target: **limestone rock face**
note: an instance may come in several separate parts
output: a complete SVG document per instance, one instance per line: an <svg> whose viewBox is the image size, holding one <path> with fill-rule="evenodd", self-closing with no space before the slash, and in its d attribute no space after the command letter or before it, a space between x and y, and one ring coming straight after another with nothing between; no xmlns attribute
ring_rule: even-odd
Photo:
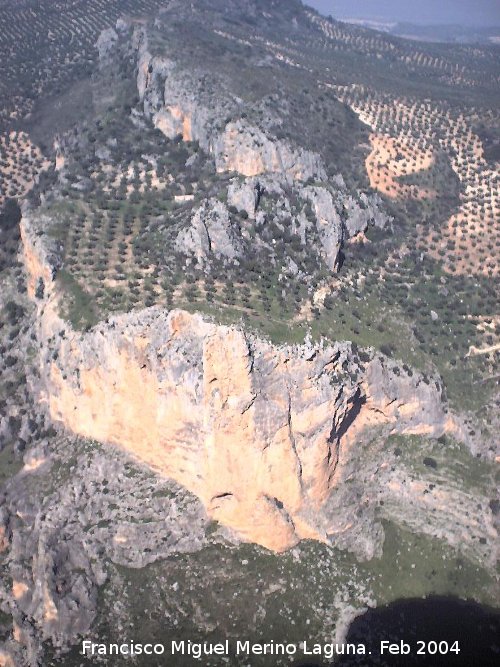
<svg viewBox="0 0 500 667"><path fill-rule="evenodd" d="M359 198L359 202L350 197L346 197L342 203L346 214L345 225L348 236L353 237L360 233L365 231L371 225L382 229L390 222L390 218L383 211L381 199L378 195L367 196L366 194L362 193Z"/></svg>
<svg viewBox="0 0 500 667"><path fill-rule="evenodd" d="M301 189L301 195L310 201L313 207L316 218L318 231L323 250L323 254L326 264L332 270L338 269L339 255L343 240L343 226L341 218L336 209L332 195L326 188L309 186Z"/></svg>
<svg viewBox="0 0 500 667"><path fill-rule="evenodd" d="M281 222L285 219L291 219L293 231L300 236L303 245L307 244L307 232L316 227L318 240L317 251L330 270L334 271L338 269L340 253L344 237L344 226L338 208L337 199L342 198L338 190L324 186L305 186L296 181L292 187L292 192L302 212L293 216L289 193L291 188L285 175L267 174L263 176L246 177L243 181L239 178L233 179L228 189L228 203L239 211L245 211L250 219L256 219L258 207L271 195L276 202L273 211L276 221ZM307 201L312 205L315 223L304 216L303 209Z"/></svg>
<svg viewBox="0 0 500 667"><path fill-rule="evenodd" d="M40 370L44 401L52 419L78 435L116 445L166 477L176 481L200 498L209 515L245 539L280 552L305 537L328 541L338 530L327 507L333 494L339 495L338 461L349 459L349 446L364 430L384 427L395 433L425 433L436 437L454 427L443 406L440 383L404 371L376 356L367 364L361 362L349 343L276 346L234 326L221 326L179 309L169 312L157 307L111 318L87 333L74 332L58 315L57 291L51 285L39 305ZM54 268L44 265L48 255L36 256L38 245L28 242L25 248L26 269L35 271L30 284L42 272L52 275ZM24 220L23 238L31 239L30 220ZM210 211L218 206L212 201Z"/></svg>
<svg viewBox="0 0 500 667"><path fill-rule="evenodd" d="M110 562L129 568L142 568L169 554L192 553L206 546L208 518L200 501L174 482L152 474L146 467L134 464L120 452L111 448L103 448L68 434L57 434L57 442L46 441L25 454L23 468L3 487L0 508L0 551L8 551L5 574L0 587L2 610L12 615L16 640L5 645L6 653L12 656L14 665L41 665L40 643L49 640L56 646L64 646L89 632L99 607L98 590L114 572L108 568ZM219 527L218 533L231 540L231 533ZM57 474L67 466L66 474ZM17 656L24 652L24 661Z"/></svg>
<svg viewBox="0 0 500 667"><path fill-rule="evenodd" d="M118 444L162 473L177 480L202 499L210 515L237 530L242 537L277 550L293 545L301 537L318 533L317 526L301 526L299 512L325 494L333 469L331 431L348 409L349 392L344 385L331 392L327 376L322 377L320 370L336 354L333 348L313 362L290 359L290 352L277 350L262 341L249 339L240 330L208 324L200 317L177 311L168 314L154 309L147 314L114 319L108 330L61 341L59 361L47 365L47 398L53 419L64 422L72 431L106 442ZM312 383L308 392L301 391L301 376Z"/></svg>
<svg viewBox="0 0 500 667"><path fill-rule="evenodd" d="M137 86L140 99L143 103L144 113L158 129L171 139L181 134L185 141L197 141L204 150L210 152L211 137L216 131L220 113L224 111L224 101L222 100L216 105L200 93L203 84L203 80L197 80L194 74L179 71L174 60L161 56L152 56L149 50L147 36L144 30L136 30L134 34L134 45L137 51L138 74L137 79Z"/></svg>
<svg viewBox="0 0 500 667"><path fill-rule="evenodd" d="M228 204L235 207L239 211L245 211L249 218L255 219L257 200L257 192L256 190L258 179L246 179L242 182L238 179L234 179L230 184L228 190Z"/></svg>
<svg viewBox="0 0 500 667"><path fill-rule="evenodd" d="M164 106L163 82L172 70L174 64L169 60L161 56L150 57L148 52L145 52L139 60L138 89L140 95L144 102L144 112L149 116L158 113Z"/></svg>
<svg viewBox="0 0 500 667"><path fill-rule="evenodd" d="M115 45L118 40L118 35L113 28L109 28L102 31L97 39L96 46L98 50L99 55L99 59L102 63L108 59Z"/></svg>
<svg viewBox="0 0 500 667"><path fill-rule="evenodd" d="M201 147L208 152L210 152L211 143L210 138L211 134L210 129L210 125L214 122L213 113L211 114L208 109L191 99L183 97L180 101L170 93L170 99L152 118L154 126L164 133L167 137L172 139L180 135L184 141L198 141Z"/></svg>
<svg viewBox="0 0 500 667"><path fill-rule="evenodd" d="M170 139L181 137L185 141L197 142L202 150L213 158L218 173L234 172L245 178L244 182L234 179L227 193L229 204L246 213L250 219L255 219L258 213L257 183L262 185L265 191L277 194L286 206L273 212L278 216L286 209L290 218L290 205L285 194L291 187L295 194L312 204L316 220L315 242L319 240L319 251L328 268L335 272L339 267L340 252L344 240L364 232L369 225L384 226L389 218L381 211L382 203L378 196L350 195L341 177L332 177L330 183L321 155L273 135L276 119L272 122L263 121L258 126L247 119L247 109L241 100L228 92L223 79L200 69L182 67L171 53L169 58L151 55L148 45L146 31L138 29L134 35L138 64L137 84L145 115L155 127ZM207 215L205 204L201 216L195 216L191 230L179 235L177 245L180 251L200 257L207 256L210 246L209 235L199 220ZM303 245L307 243L307 230L311 224L300 210L292 221L292 231L299 234ZM221 244L221 255L231 257L239 255L234 236L225 234L229 237ZM318 185L303 186L307 181L315 181Z"/></svg>
<svg viewBox="0 0 500 667"><path fill-rule="evenodd" d="M144 105L144 112L158 129L171 139L180 134L185 141L197 141L204 150L213 155L218 172L234 171L248 177L269 173L283 174L291 180L306 180L310 178L326 181L326 173L321 157L316 153L297 147L290 146L287 142L269 137L261 128L252 125L241 119L226 124L223 118L229 114L238 116L241 111L234 100L226 99L220 94L214 98L210 96L210 92L199 93L204 86L204 76L197 77L192 73L181 72L173 62L163 57L151 57L144 34L138 48L138 76L137 83L139 95Z"/></svg>
<svg viewBox="0 0 500 667"><path fill-rule="evenodd" d="M425 395L415 394L423 404L407 406L403 400L392 409L390 389L394 386L380 371L370 369L365 379L346 343L314 350L306 347L276 348L237 329L210 324L197 315L153 309L142 313L120 317L86 335L72 334L59 342L57 361L44 360L46 398L52 419L62 423L75 433L119 446L167 477L173 478L200 497L210 516L237 531L241 538L280 552L305 537L327 540L326 519L320 509L336 485L335 474L339 449L352 424L368 425L390 423L397 431L443 433L445 416L428 407L439 402L439 396L432 386ZM46 336L53 335L55 321L46 309ZM367 395L372 402L369 417L360 410ZM406 377L407 392L413 396L413 381ZM358 373L358 382L350 379ZM433 423L425 422L429 414Z"/></svg>
<svg viewBox="0 0 500 667"><path fill-rule="evenodd" d="M326 172L319 155L303 149L293 149L283 141L269 139L259 128L251 126L240 120L228 124L221 135L214 141L213 148L218 172L233 171L249 177L267 173L279 173L284 174L292 180L305 180L312 178L326 181Z"/></svg>
<svg viewBox="0 0 500 667"><path fill-rule="evenodd" d="M456 431L456 435L461 436L451 417L444 418L443 411L443 387L441 381L435 378L423 380L420 376L416 382L408 382L407 376L390 370L388 363L384 363L380 358L376 358L366 368L366 395L367 405L373 410L383 414L389 423L399 424L398 432L409 435L427 435L434 436L444 425L444 430L451 432ZM434 400L429 400L430 396L434 396Z"/></svg>
<svg viewBox="0 0 500 667"><path fill-rule="evenodd" d="M23 248L23 253L24 261L28 278L27 287L29 296L33 298L41 280L45 290L49 290L57 271L61 264L60 255L55 241L51 243L44 234L43 238L40 229L46 227L46 220L43 215L36 220L32 219L28 219L25 215L20 224L20 229Z"/></svg>
<svg viewBox="0 0 500 667"><path fill-rule="evenodd" d="M286 179L283 175L275 174L268 174L259 176L243 178L237 177L232 180L229 185L227 195L229 205L234 207L239 211L245 211L250 219L255 219L260 206L267 196L272 195L277 197L282 207L277 206L274 213L278 218L283 210L286 215L290 215L290 203L284 192L284 188L286 185Z"/></svg>
<svg viewBox="0 0 500 667"><path fill-rule="evenodd" d="M146 45L142 44L139 48L138 63L137 88L140 99L144 102L145 94L150 81L150 64L152 56L147 49Z"/></svg>
<svg viewBox="0 0 500 667"><path fill-rule="evenodd" d="M168 106L156 113L154 117L154 125L166 136L172 139L181 134L184 141L191 141L193 136L192 133L192 123L189 115L183 113L182 109L177 106Z"/></svg>
<svg viewBox="0 0 500 667"><path fill-rule="evenodd" d="M188 255L192 255L202 262L212 255L217 258L233 259L239 256L241 252L241 240L237 230L232 228L228 210L223 203L215 199L209 199L195 213L188 228L180 233L177 238L176 245L178 250Z"/></svg>

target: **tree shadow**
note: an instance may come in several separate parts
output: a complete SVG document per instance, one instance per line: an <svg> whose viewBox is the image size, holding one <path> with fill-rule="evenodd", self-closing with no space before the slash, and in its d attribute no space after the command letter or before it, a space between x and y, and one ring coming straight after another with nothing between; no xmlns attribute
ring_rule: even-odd
<svg viewBox="0 0 500 667"><path fill-rule="evenodd" d="M400 600L383 607L371 609L352 622L345 643L364 644L366 648L366 655L340 655L331 665L337 667L469 667L476 665L483 667L493 667L500 664L500 610L482 606L474 602L447 597L434 596L424 599ZM401 640L411 647L409 654L391 654L386 651L382 654L380 644L384 639L400 647ZM304 661L295 663L294 667L324 667L327 663ZM424 643L425 653L418 655L419 641ZM459 648L459 653L450 651L454 646ZM439 651L440 642L443 653Z"/></svg>

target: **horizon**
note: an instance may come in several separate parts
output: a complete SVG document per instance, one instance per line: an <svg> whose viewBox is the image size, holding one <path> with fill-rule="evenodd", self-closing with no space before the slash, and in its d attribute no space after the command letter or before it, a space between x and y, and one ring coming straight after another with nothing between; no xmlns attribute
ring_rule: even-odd
<svg viewBox="0 0 500 667"><path fill-rule="evenodd" d="M441 0L440 4L432 0L422 0L418 4L396 0L302 0L323 14L330 15L337 20L353 19L397 23L409 22L418 25L464 25L477 28L500 27L500 4L495 0Z"/></svg>

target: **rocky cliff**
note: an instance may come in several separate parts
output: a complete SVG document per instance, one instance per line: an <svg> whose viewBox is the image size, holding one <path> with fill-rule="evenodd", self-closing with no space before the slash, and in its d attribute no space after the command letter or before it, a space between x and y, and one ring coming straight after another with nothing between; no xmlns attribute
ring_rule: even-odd
<svg viewBox="0 0 500 667"><path fill-rule="evenodd" d="M322 156L289 139L278 138L276 131L281 125L283 109L274 108L273 100L263 109L260 102L253 105L232 93L224 77L209 71L200 64L187 67L182 58L166 45L168 55L152 55L147 28L135 28L130 38L137 61L137 88L146 118L170 140L179 138L187 142L196 142L206 154L210 156L218 173L233 173L245 178L243 186L230 188L228 199L240 210L245 210L252 219L256 213L255 187L257 183L263 192L279 195L285 204L273 208L270 216L278 219L291 213L289 197L290 189L301 201L310 201L315 215L320 253L328 269L336 272L340 263L340 253L344 241L366 231L369 226L385 227L391 220L383 210L382 202L378 196L359 193L354 197L347 189L341 176L329 177ZM210 208L220 224L227 215L220 215L220 209L208 200L193 220L193 227L181 235L177 244L179 250L203 259L210 255L210 233L203 219ZM215 254L231 258L238 255L237 247L226 238L233 235L226 220L223 236L213 246L224 246L223 250L218 249ZM301 235L305 245L305 227Z"/></svg>
<svg viewBox="0 0 500 667"><path fill-rule="evenodd" d="M367 606L438 593L495 604L499 506L494 464L495 454L494 293L490 283L451 276L423 242L421 224L431 241L456 204L455 197L402 203L373 193L366 172L371 132L351 109L372 108L391 135L411 132L413 144L449 137L460 113L459 128L487 120L489 101L481 112L464 90L486 94L482 53L464 70L456 53L445 64L403 45L319 17L294 0L170 0L152 17L122 19L93 40L100 61L89 82L90 53L65 42L64 53L70 92L39 104L27 122L35 138L54 136L55 168L41 174L22 215L22 264L15 261L18 243L17 210L0 249L0 667L81 664L81 639L165 641L183 636L295 642L345 638L347 624ZM436 178L435 168L401 177L409 190ZM401 83L411 74L411 84L394 100L394 76ZM413 157L403 147L395 159L403 171ZM487 140L465 132L476 153ZM449 98L461 101L455 111L442 107ZM428 100L431 77L440 82ZM440 186L456 182L439 173ZM453 91L443 67L454 73Z"/></svg>
<svg viewBox="0 0 500 667"><path fill-rule="evenodd" d="M285 346L276 346L236 327L221 326L178 309L168 313L158 307L114 317L83 334L72 330L59 316L55 269L36 243L39 221L26 216L22 222L25 263L31 286L44 279L44 296L39 301L39 334L41 345L42 398L52 418L75 433L118 446L163 475L174 479L201 498L210 517L235 530L241 538L280 552L303 538L335 541L335 522L323 506L342 480L338 467L340 453L345 464L349 444L368 428L383 427L389 432L438 435L455 427L443 406L440 383L401 370L377 355L363 362L349 343Z"/></svg>
<svg viewBox="0 0 500 667"><path fill-rule="evenodd" d="M181 136L184 141L197 141L204 150L213 155L218 172L236 172L244 176L254 176L266 173L283 174L292 181L312 179L326 180L326 172L320 155L271 136L260 127L245 120L246 116L242 102L225 92L220 81L211 81L205 72L186 72L176 62L160 56L152 56L148 48L147 32L142 30L136 30L133 40L138 52L138 70L137 85L140 98L144 105L144 112L158 129L171 139ZM235 121L226 121L231 116L236 117Z"/></svg>
<svg viewBox="0 0 500 667"><path fill-rule="evenodd" d="M385 536L381 518L443 540L477 562L493 567L495 556L495 528L487 494L448 479L446 471L422 468L422 440L397 434L431 436L461 432L443 402L440 379L403 369L398 363L344 342L277 346L237 326L221 326L198 315L155 307L109 318L85 333L77 332L59 315L64 297L57 276L60 261L57 244L45 234L54 222L48 217L25 209L22 223L23 257L35 310L21 346L37 339L36 369L30 375L37 415L45 413L56 430L25 450L24 464L2 491L0 514L0 552L6 559L6 575L0 585L1 610L13 618L13 634L3 650L5 664L38 664L44 641L63 648L94 627L104 590L117 586L113 563L135 572L174 555L210 552L209 544L237 550L239 541L250 541L280 553L304 538L352 551L359 560L382 556ZM324 549L323 545L304 543L275 561L294 560L299 549Z"/></svg>

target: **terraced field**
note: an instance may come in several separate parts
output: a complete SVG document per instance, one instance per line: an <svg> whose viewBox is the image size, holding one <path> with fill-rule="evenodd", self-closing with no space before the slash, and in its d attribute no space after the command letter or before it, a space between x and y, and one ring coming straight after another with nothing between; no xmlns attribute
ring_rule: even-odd
<svg viewBox="0 0 500 667"><path fill-rule="evenodd" d="M27 132L12 131L0 136L0 210L7 198L21 199L32 186L34 175L50 166L50 161L43 156L38 146L32 142Z"/></svg>
<svg viewBox="0 0 500 667"><path fill-rule="evenodd" d="M96 42L101 30L113 25L122 15L144 16L157 8L161 3L157 0L36 0L1 0L0 5L0 136L0 208L8 197L21 198L33 185L42 169L48 165L46 159L50 154L54 137L89 112L84 99L88 92L79 82L88 81L95 67L97 57Z"/></svg>
<svg viewBox="0 0 500 667"><path fill-rule="evenodd" d="M67 0L3 0L0 4L0 59L2 66L0 77L0 97L2 101L0 112L0 130L15 126L34 110L39 99L50 95L59 94L77 79L90 75L96 60L95 44L101 30L113 25L123 15L130 14L138 17L155 9L162 3L157 0Z"/></svg>
<svg viewBox="0 0 500 667"><path fill-rule="evenodd" d="M366 162L372 186L394 199L417 199L425 201L427 212L419 227L419 247L444 264L446 270L452 273L481 274L494 278L499 274L498 253L500 246L499 170L485 159L482 141L473 129L480 119L489 115L487 109L457 111L446 104L433 106L430 102L379 95L366 88L338 88L339 97L348 104L374 132L371 138L373 150ZM440 196L449 200L453 194L453 175L459 192L459 204L450 211L451 215L437 226L434 219L438 211L434 201ZM491 120L494 125L500 122L499 115L495 115Z"/></svg>

